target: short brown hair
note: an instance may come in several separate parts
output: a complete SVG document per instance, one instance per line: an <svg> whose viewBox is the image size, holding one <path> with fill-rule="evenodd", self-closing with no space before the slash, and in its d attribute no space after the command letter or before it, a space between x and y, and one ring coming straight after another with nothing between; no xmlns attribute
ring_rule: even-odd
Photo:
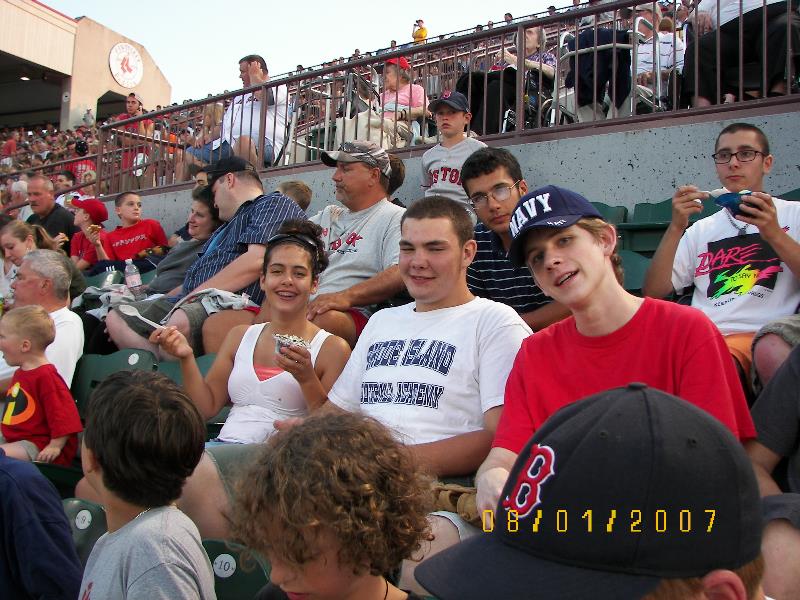
<svg viewBox="0 0 800 600"><path fill-rule="evenodd" d="M92 451L102 470L103 483L108 490L126 502L139 506L152 507L169 505L179 497L186 479L191 475L203 454L205 439L205 423L198 410L183 390L164 375L150 371L119 371L106 378L94 391L88 401L85 430L83 440L87 448Z"/></svg>
<svg viewBox="0 0 800 600"><path fill-rule="evenodd" d="M645 596L642 600L680 600L697 595L703 589L702 578L687 578L685 579L663 579L654 591ZM763 579L765 567L763 556L759 555L756 559L732 571L741 579L749 599L754 599Z"/></svg>
<svg viewBox="0 0 800 600"><path fill-rule="evenodd" d="M474 228L469 215L463 206L448 198L434 195L415 200L404 213L401 220L401 228L406 219L426 219L445 218L450 220L459 242L463 246L468 241L474 238Z"/></svg>
<svg viewBox="0 0 800 600"><path fill-rule="evenodd" d="M126 191L121 193L116 197L114 201L115 207L120 207L123 203L127 197L131 196L140 197L136 192L130 191Z"/></svg>
<svg viewBox="0 0 800 600"><path fill-rule="evenodd" d="M43 351L55 340L55 326L53 320L46 310L39 305L30 305L12 309L1 318L14 334L30 341L34 351Z"/></svg>
<svg viewBox="0 0 800 600"><path fill-rule="evenodd" d="M610 226L614 231L614 236L616 241L616 230L613 225L601 219L592 217L593 218L582 218L575 224L579 227L590 233L596 240L600 240L601 232ZM624 285L624 271L622 263L622 259L618 252L616 245L610 257L615 276L620 285Z"/></svg>
<svg viewBox="0 0 800 600"><path fill-rule="evenodd" d="M402 186L405 176L405 166L403 160L399 157L390 153L389 158L391 170L391 174L388 181L387 194L390 196L398 189Z"/></svg>
<svg viewBox="0 0 800 600"><path fill-rule="evenodd" d="M302 210L306 211L310 205L313 193L310 187L302 181L299 180L283 181L277 187L277 191L293 200Z"/></svg>
<svg viewBox="0 0 800 600"><path fill-rule="evenodd" d="M770 149L768 139L762 130L756 126L748 123L738 122L726 126L719 134L715 143L715 152L718 147L720 138L724 135L729 134L736 133L740 131L747 131L755 133L762 147L762 152L766 155L770 155Z"/></svg>
<svg viewBox="0 0 800 600"><path fill-rule="evenodd" d="M314 543L320 534L329 533L339 542L339 563L352 568L354 573L387 574L419 549L423 539L431 539L426 513L431 509L430 481L419 470L409 449L397 441L385 427L373 419L362 415L344 413L307 418L302 424L271 437L252 465L238 481L233 512L233 536L257 552L274 551L290 564L301 566L314 558Z"/></svg>

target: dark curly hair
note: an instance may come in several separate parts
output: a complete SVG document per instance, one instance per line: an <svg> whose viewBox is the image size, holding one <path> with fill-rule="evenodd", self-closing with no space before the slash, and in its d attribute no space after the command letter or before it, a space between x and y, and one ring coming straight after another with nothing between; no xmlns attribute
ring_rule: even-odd
<svg viewBox="0 0 800 600"><path fill-rule="evenodd" d="M340 544L338 559L341 565L352 566L354 574L382 575L388 573L419 549L422 541L432 539L426 515L433 505L429 478L417 467L409 449L395 440L387 429L372 418L350 413L307 418L303 423L272 437L250 467L239 479L234 502L232 530L236 539L258 552L272 551L291 564L301 566L316 557L315 544L321 534L330 533Z"/></svg>
<svg viewBox="0 0 800 600"><path fill-rule="evenodd" d="M262 274L267 272L271 252L282 244L293 244L305 249L309 254L312 277L315 281L328 265L328 259L322 239L322 227L308 220L300 219L285 220L276 235L267 242L262 269ZM305 241L313 242L313 247ZM289 237L278 237L282 235Z"/></svg>

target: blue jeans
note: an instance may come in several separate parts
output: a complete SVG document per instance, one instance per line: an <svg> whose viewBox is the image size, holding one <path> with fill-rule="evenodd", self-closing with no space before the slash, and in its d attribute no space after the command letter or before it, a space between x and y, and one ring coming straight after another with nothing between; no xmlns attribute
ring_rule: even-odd
<svg viewBox="0 0 800 600"><path fill-rule="evenodd" d="M193 147L188 147L185 151L192 156L205 163L209 163L217 161L223 158L227 158L233 155L233 150L227 141L224 139L217 149L212 150L212 141L199 148Z"/></svg>

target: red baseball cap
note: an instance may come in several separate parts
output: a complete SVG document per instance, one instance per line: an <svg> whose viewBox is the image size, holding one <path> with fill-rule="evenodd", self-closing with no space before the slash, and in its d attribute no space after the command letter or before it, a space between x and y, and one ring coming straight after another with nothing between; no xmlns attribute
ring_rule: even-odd
<svg viewBox="0 0 800 600"><path fill-rule="evenodd" d="M108 219L108 213L105 204L101 201L95 198L72 199L71 201L72 206L82 209L88 213L93 223L99 225Z"/></svg>
<svg viewBox="0 0 800 600"><path fill-rule="evenodd" d="M408 60L404 57L395 57L389 59L385 61L385 65L394 64L398 65L401 69L406 70L410 70L411 66Z"/></svg>

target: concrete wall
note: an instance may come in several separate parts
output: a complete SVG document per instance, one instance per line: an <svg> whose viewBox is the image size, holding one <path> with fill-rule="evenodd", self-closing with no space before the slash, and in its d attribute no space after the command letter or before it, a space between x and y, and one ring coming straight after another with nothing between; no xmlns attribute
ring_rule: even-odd
<svg viewBox="0 0 800 600"><path fill-rule="evenodd" d="M73 60L73 47L77 29L76 21L41 4L23 0L1 0L0 5L0 50L67 75L72 74Z"/></svg>
<svg viewBox="0 0 800 600"><path fill-rule="evenodd" d="M171 86L144 46L111 30L87 17L80 17L77 21L78 28L74 50L73 76L64 91L70 93L70 100L62 109L62 127L74 127L82 122L82 118L87 108L91 108L93 113L97 116L97 100L108 91L120 94L124 97L134 90L143 98L146 110L152 110L157 105L168 105L171 97ZM127 42L134 46L142 57L143 69L143 79L135 89L124 88L115 81L109 67L109 53L112 47L121 42Z"/></svg>
<svg viewBox="0 0 800 600"><path fill-rule="evenodd" d="M507 146L518 157L530 188L553 183L581 193L591 200L632 208L636 203L661 201L670 197L678 185L692 183L703 189L719 188L711 155L715 138L722 128L734 121L722 120L713 122L661 127ZM766 180L767 191L778 194L800 187L800 155L797 151L797 141L800 137L800 112L736 119L760 126L768 136L775 160L772 172ZM310 210L311 215L334 200L334 188L331 179L332 169L321 165L316 169L265 178L265 189L274 189L281 180L302 179L315 191ZM144 199L146 216L161 219L166 230L178 229L185 217L191 199L188 191L149 196ZM406 179L396 195L407 204L420 196L422 179L419 155L405 160Z"/></svg>

